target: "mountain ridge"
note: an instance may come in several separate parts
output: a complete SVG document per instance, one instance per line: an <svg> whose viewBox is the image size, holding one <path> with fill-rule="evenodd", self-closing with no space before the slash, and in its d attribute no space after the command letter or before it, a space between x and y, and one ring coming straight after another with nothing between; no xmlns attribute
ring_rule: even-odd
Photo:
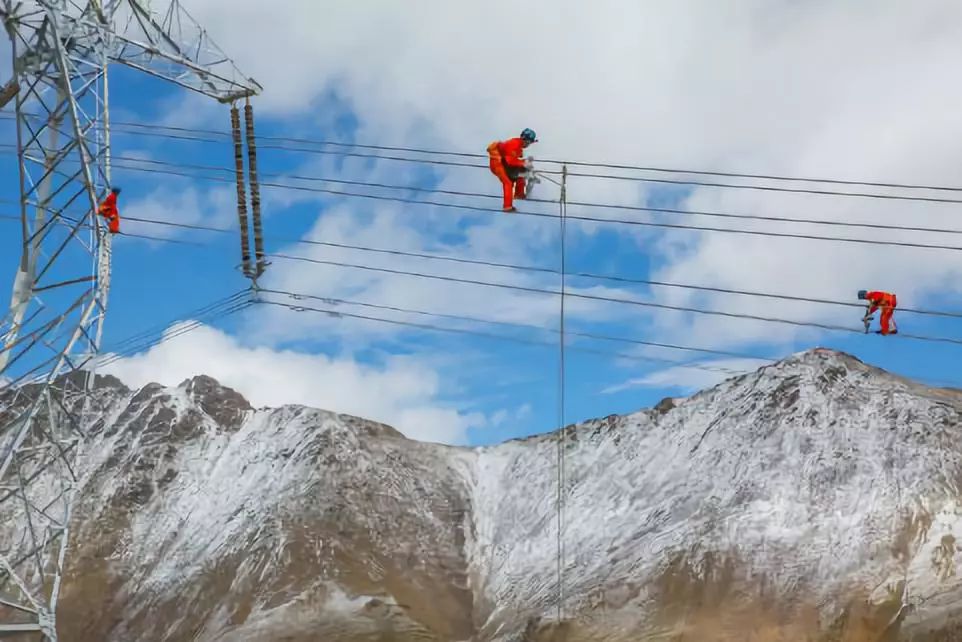
<svg viewBox="0 0 962 642"><path fill-rule="evenodd" d="M817 348L654 407L566 426L564 622L554 622L558 592L556 430L485 447L454 447L410 440L388 425L299 405L256 410L240 394L202 375L168 388L153 383L134 391L113 378L98 379L94 427L61 611L64 640L433 640L482 642L669 639L675 641L779 640L936 642L960 630L959 539L962 534L962 449L956 442L962 419L962 391L932 388L893 375L843 353ZM89 596L110 595L108 609Z"/></svg>

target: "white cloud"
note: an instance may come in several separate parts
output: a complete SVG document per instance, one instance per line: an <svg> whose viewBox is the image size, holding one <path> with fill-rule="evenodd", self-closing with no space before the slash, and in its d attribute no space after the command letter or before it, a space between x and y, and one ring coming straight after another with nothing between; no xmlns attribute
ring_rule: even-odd
<svg viewBox="0 0 962 642"><path fill-rule="evenodd" d="M917 120L920 105L943 126L956 127L949 102L931 102L934 95L958 91L939 74L961 57L955 45L961 8L950 2L930 3L925 12L894 2L799 5L751 1L732 6L688 2L628 6L616 0L586 4L571 0L520 5L502 0L473 5L427 0L416 8L387 1L321 6L309 0L291 0L281 12L261 2L197 1L191 10L246 72L260 79L265 89L257 104L276 113L307 113L324 89L338 89L357 111L365 138L427 138L469 149L525 125L541 127L540 152L582 158L685 160L714 164L721 160L749 164L766 156L786 167L800 163L816 173L844 169L854 156L866 172L902 170L892 152L908 140L938 141L942 149L952 149L948 142L931 136L931 126ZM504 46L491 47L492 33ZM840 157L827 156L828 151L847 152Z"/></svg>
<svg viewBox="0 0 962 642"><path fill-rule="evenodd" d="M675 366L653 372L644 376L630 379L622 383L604 388L602 394L612 394L634 388L645 387L653 388L678 387L692 391L707 388L740 373L753 371L769 362L749 359L720 359L700 362L696 364Z"/></svg>
<svg viewBox="0 0 962 642"><path fill-rule="evenodd" d="M511 422L518 423L525 421L531 416L532 408L530 404L525 403L514 410L502 409L492 414L490 418L489 424L494 427L503 426Z"/></svg>
<svg viewBox="0 0 962 642"><path fill-rule="evenodd" d="M128 192L123 192L118 202L121 218L121 231L125 233L147 235L159 238L170 238L187 235L197 236L198 232L168 225L161 225L132 220L136 218L172 224L191 225L232 229L236 226L236 198L231 190L220 187L201 189L172 182L145 194L139 194L126 198Z"/></svg>
<svg viewBox="0 0 962 642"><path fill-rule="evenodd" d="M469 427L485 425L485 417L479 413L462 413L445 405L443 397L447 392L439 372L414 357L392 356L379 366L367 366L347 357L338 358L258 347L248 347L217 329L204 326L155 346L145 353L116 361L101 368L104 373L113 374L130 386L142 386L150 382L173 386L192 376L205 374L240 392L256 407L295 403L359 416L393 425L412 439L464 444ZM180 323L168 329L167 334L176 331Z"/></svg>

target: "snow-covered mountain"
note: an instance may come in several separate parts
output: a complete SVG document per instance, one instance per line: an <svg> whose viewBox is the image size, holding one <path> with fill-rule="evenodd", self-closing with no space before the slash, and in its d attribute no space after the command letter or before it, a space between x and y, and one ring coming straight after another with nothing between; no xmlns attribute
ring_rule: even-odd
<svg viewBox="0 0 962 642"><path fill-rule="evenodd" d="M565 431L562 622L558 617L558 434L543 435L479 450L410 442L392 428L361 419L298 406L254 410L240 395L203 376L171 388L154 385L131 391L109 376L99 382L93 431L60 616L64 642L299 641L411 640L462 641L790 641L962 640L962 593L957 540L962 537L962 392L922 387L835 352L813 349L682 400L667 400L656 408L572 426ZM0 522L0 546L12 521L8 514Z"/></svg>

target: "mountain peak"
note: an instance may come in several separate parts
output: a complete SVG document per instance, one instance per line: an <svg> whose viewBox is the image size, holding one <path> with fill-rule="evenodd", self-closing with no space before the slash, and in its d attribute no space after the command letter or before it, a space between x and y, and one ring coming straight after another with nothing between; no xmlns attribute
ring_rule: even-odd
<svg viewBox="0 0 962 642"><path fill-rule="evenodd" d="M193 402L197 403L204 412L224 427L235 428L240 425L248 413L254 410L250 403L238 392L233 389L223 385L212 377L205 375L198 375L182 382L177 388L184 391Z"/></svg>
<svg viewBox="0 0 962 642"><path fill-rule="evenodd" d="M210 396L231 397L236 401L252 409L246 398L234 389L227 386L210 376L202 374L184 380L177 387L197 397L204 396Z"/></svg>
<svg viewBox="0 0 962 642"><path fill-rule="evenodd" d="M883 370L870 366L850 353L819 346L792 354L761 369L774 367L781 369L790 369L799 367L808 368L820 368L843 367L856 370L865 369L870 369L880 373L886 373Z"/></svg>
<svg viewBox="0 0 962 642"><path fill-rule="evenodd" d="M772 368L786 372L792 371L796 374L820 372L818 376L829 376L837 378L843 374L860 376L862 384L880 385L884 382L926 396L962 395L962 390L955 387L944 387L921 382L906 376L900 375L867 363L848 353L825 347L816 347L808 350L796 353L776 363L761 369Z"/></svg>

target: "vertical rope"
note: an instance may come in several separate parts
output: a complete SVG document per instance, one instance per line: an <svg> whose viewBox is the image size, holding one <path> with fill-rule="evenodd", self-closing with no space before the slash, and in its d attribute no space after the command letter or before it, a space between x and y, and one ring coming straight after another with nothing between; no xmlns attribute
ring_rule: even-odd
<svg viewBox="0 0 962 642"><path fill-rule="evenodd" d="M234 148L235 169L237 188L237 206L241 238L241 251L244 276L252 277L251 261L249 245L249 235L246 198L244 183L243 153L240 125L239 111L235 103L231 108L231 125Z"/></svg>
<svg viewBox="0 0 962 642"><path fill-rule="evenodd" d="M256 264L255 273L257 278L263 274L265 265L260 204L259 187L257 175L256 150L254 127L253 109L248 98L245 107L246 138L248 154L248 167L250 187L253 228L255 255Z"/></svg>
<svg viewBox="0 0 962 642"><path fill-rule="evenodd" d="M559 379L559 423L560 427L558 443L558 494L557 498L558 540L557 545L558 567L558 595L557 616L560 627L564 614L564 568L565 564L563 535L564 527L565 459L565 390L566 386L565 371L565 338L564 334L565 322L566 268L566 190L567 166L563 165L559 203L561 278L560 298Z"/></svg>

